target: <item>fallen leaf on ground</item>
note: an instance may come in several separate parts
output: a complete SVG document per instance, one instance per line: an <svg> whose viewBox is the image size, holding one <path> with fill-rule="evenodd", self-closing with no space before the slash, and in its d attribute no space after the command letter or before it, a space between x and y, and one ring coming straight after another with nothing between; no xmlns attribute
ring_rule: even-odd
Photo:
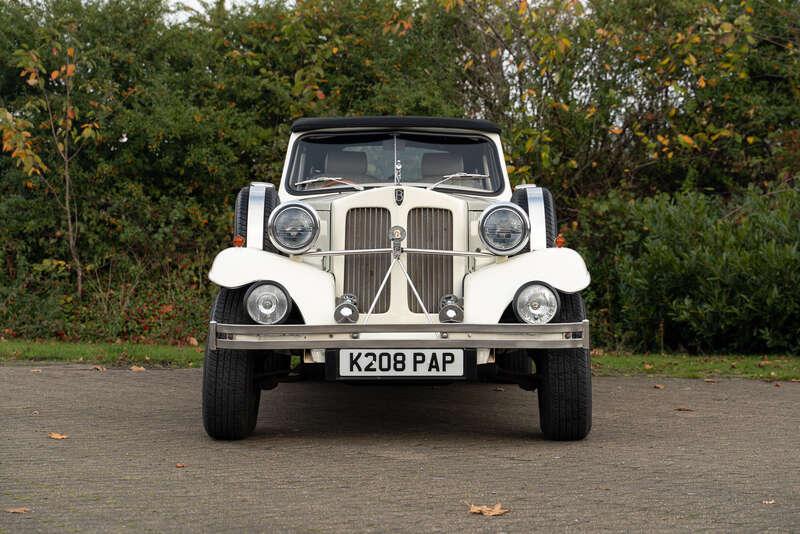
<svg viewBox="0 0 800 534"><path fill-rule="evenodd" d="M496 386L494 389L494 391L504 391L504 388L500 386Z"/></svg>
<svg viewBox="0 0 800 534"><path fill-rule="evenodd" d="M135 365L134 365L130 367L130 371L135 372L140 372L145 371L145 368L141 366Z"/></svg>
<svg viewBox="0 0 800 534"><path fill-rule="evenodd" d="M762 501L762 504L767 505L775 504L775 500L773 499L768 499L770 500L766 500Z"/></svg>
<svg viewBox="0 0 800 534"><path fill-rule="evenodd" d="M714 383L718 382L714 379L707 378L703 380L705 381L703 382L710 383Z"/></svg>
<svg viewBox="0 0 800 534"><path fill-rule="evenodd" d="M191 336L190 336L186 338L188 344L192 346L198 346L198 342L197 339Z"/></svg>
<svg viewBox="0 0 800 534"><path fill-rule="evenodd" d="M187 467L187 465L183 463L176 463L175 466L177 468L183 468Z"/></svg>
<svg viewBox="0 0 800 534"><path fill-rule="evenodd" d="M480 506L469 503L469 512L473 514L477 514L485 516L497 516L505 514L509 512L509 509L504 509L498 501L493 507L485 506L486 505Z"/></svg>
<svg viewBox="0 0 800 534"><path fill-rule="evenodd" d="M655 384L653 387L656 389L663 389L666 387L662 384Z"/></svg>
<svg viewBox="0 0 800 534"><path fill-rule="evenodd" d="M759 361L757 365L761 368L771 365L772 365L772 362L768 360L764 359L764 360Z"/></svg>
<svg viewBox="0 0 800 534"><path fill-rule="evenodd" d="M40 414L38 410L34 410L31 415L35 416Z"/></svg>
<svg viewBox="0 0 800 534"><path fill-rule="evenodd" d="M690 408L684 407L678 407L674 409L675 411L688 412L694 412L694 410Z"/></svg>
<svg viewBox="0 0 800 534"><path fill-rule="evenodd" d="M653 365L648 363L644 363L643 365L643 369L648 370L652 369L653 367Z"/></svg>
<svg viewBox="0 0 800 534"><path fill-rule="evenodd" d="M22 514L29 513L30 509L26 507L17 507L13 508L9 508L5 509L6 513Z"/></svg>
<svg viewBox="0 0 800 534"><path fill-rule="evenodd" d="M777 382L775 382L774 385L774 387L781 387L781 384Z"/></svg>
<svg viewBox="0 0 800 534"><path fill-rule="evenodd" d="M795 383L800 382L800 378L792 378L790 381Z"/></svg>
<svg viewBox="0 0 800 534"><path fill-rule="evenodd" d="M49 432L48 437L52 439L59 440L67 439L68 435L55 432Z"/></svg>
<svg viewBox="0 0 800 534"><path fill-rule="evenodd" d="M41 373L42 371L41 369L35 368L30 370L31 373Z"/></svg>
<svg viewBox="0 0 800 534"><path fill-rule="evenodd" d="M105 372L106 370L106 368L104 366L100 365L95 365L91 368L94 370L100 372Z"/></svg>

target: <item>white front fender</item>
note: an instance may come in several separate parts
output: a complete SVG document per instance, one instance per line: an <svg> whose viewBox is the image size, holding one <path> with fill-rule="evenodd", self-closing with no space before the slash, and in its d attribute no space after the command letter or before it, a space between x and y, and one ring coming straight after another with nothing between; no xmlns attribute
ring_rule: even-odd
<svg viewBox="0 0 800 534"><path fill-rule="evenodd" d="M335 283L332 275L315 267L274 253L252 248L231 247L221 251L215 258L208 276L213 283L226 288L234 288L241 287L256 281L274 281L285 288L305 319L306 324L325 324L332 323L335 304Z"/></svg>
<svg viewBox="0 0 800 534"><path fill-rule="evenodd" d="M546 248L515 256L504 262L491 265L469 274L464 279L464 323L496 324L520 287L529 282L536 281L543 282L562 292L575 293L587 287L590 282L590 276L582 258L576 251L566 248Z"/></svg>

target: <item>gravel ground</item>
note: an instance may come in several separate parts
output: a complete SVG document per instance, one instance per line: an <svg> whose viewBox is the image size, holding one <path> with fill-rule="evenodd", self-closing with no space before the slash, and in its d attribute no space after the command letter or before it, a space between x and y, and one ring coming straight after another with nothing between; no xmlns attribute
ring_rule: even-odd
<svg viewBox="0 0 800 534"><path fill-rule="evenodd" d="M709 383L699 380L636 378L596 378L594 384L594 429L587 440L574 443L545 442L539 434L535 395L510 385L461 384L441 387L350 386L326 383L294 383L264 393L256 435L242 442L216 442L205 436L200 419L201 370L94 371L90 366L0 366L0 531L277 531L499 531L564 530L797 531L800 527L800 384L731 380ZM499 518L469 515L466 502L488 505L500 502L511 511ZM27 507L26 514L5 513L5 509ZM67 434L67 440L50 439L49 432Z"/></svg>

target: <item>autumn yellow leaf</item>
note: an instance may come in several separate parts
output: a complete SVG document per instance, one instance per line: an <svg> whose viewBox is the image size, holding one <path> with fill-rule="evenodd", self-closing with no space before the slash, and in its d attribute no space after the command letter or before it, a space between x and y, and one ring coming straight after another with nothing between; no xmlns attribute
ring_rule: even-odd
<svg viewBox="0 0 800 534"><path fill-rule="evenodd" d="M651 370L653 367L653 365L648 363L644 363L643 365L643 369L646 370Z"/></svg>
<svg viewBox="0 0 800 534"><path fill-rule="evenodd" d="M660 390L665 388L666 387L662 384L655 384L653 387Z"/></svg>
<svg viewBox="0 0 800 534"><path fill-rule="evenodd" d="M68 435L55 432L48 432L48 437L55 440L60 440L67 439Z"/></svg>
<svg viewBox="0 0 800 534"><path fill-rule="evenodd" d="M623 129L622 129L618 127L613 127L608 130L610 134L617 135L619 135L623 133Z"/></svg>
<svg viewBox="0 0 800 534"><path fill-rule="evenodd" d="M60 74L58 70L55 70L51 72L50 77L51 80L56 80L59 76Z"/></svg>
<svg viewBox="0 0 800 534"><path fill-rule="evenodd" d="M134 365L129 368L131 372L141 372L145 371L145 368L141 366L135 365Z"/></svg>
<svg viewBox="0 0 800 534"><path fill-rule="evenodd" d="M183 463L176 463L175 466L177 468L183 468L187 467L187 465Z"/></svg>
<svg viewBox="0 0 800 534"><path fill-rule="evenodd" d="M685 134L679 134L678 136L678 140L684 145L689 147L693 147L697 145L696 144L693 138Z"/></svg>
<svg viewBox="0 0 800 534"><path fill-rule="evenodd" d="M492 517L493 516L498 516L503 515L511 511L502 507L501 503L498 502L492 507L484 505L477 505L468 503L469 507L469 513Z"/></svg>
<svg viewBox="0 0 800 534"><path fill-rule="evenodd" d="M669 139L659 134L660 135L656 135L656 138L662 145L667 146L669 145Z"/></svg>
<svg viewBox="0 0 800 534"><path fill-rule="evenodd" d="M67 50L67 54L69 58L73 58L75 54L75 50L73 47L69 47Z"/></svg>
<svg viewBox="0 0 800 534"><path fill-rule="evenodd" d="M703 75L702 77L702 74L698 81L698 86L701 88L705 88L706 86L706 81Z"/></svg>
<svg viewBox="0 0 800 534"><path fill-rule="evenodd" d="M76 68L75 64L68 64L66 67L66 76L69 77L73 76L75 72Z"/></svg>
<svg viewBox="0 0 800 534"><path fill-rule="evenodd" d="M187 343L192 346L198 346L198 342L197 339L191 336L188 336L186 339Z"/></svg>
<svg viewBox="0 0 800 534"><path fill-rule="evenodd" d="M8 508L4 511L8 513L18 514L22 514L29 513L30 509L26 507L16 507L12 508Z"/></svg>
<svg viewBox="0 0 800 534"><path fill-rule="evenodd" d="M471 58L470 60L469 60L465 63L463 68L464 70L468 70L473 66L474 62Z"/></svg>

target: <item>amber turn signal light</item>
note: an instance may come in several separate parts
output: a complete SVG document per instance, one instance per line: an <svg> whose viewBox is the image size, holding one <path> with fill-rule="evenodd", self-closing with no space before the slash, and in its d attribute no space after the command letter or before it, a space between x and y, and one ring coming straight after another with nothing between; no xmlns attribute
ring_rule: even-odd
<svg viewBox="0 0 800 534"><path fill-rule="evenodd" d="M561 248L566 244L566 240L565 239L561 233L559 233L555 239L555 243L556 247Z"/></svg>
<svg viewBox="0 0 800 534"><path fill-rule="evenodd" d="M243 236L239 235L235 235L232 241L233 246L236 247L242 247L244 244L245 240Z"/></svg>

